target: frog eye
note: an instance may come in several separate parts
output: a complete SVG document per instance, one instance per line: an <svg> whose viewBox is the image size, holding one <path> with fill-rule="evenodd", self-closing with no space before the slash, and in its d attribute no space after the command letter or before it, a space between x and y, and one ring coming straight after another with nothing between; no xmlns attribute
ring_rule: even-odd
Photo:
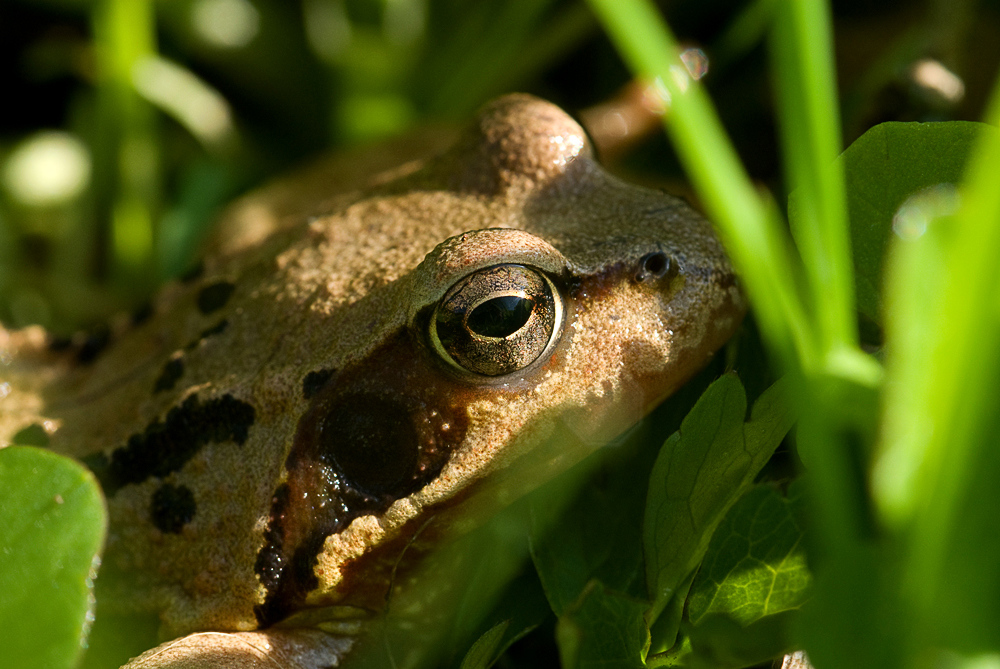
<svg viewBox="0 0 1000 669"><path fill-rule="evenodd" d="M449 363L465 371L484 376L499 376L523 369L540 357L553 344L561 329L562 305L559 292L545 274L526 266L514 264L503 264L482 269L463 278L448 291L437 306L430 326L430 339L437 352Z"/></svg>

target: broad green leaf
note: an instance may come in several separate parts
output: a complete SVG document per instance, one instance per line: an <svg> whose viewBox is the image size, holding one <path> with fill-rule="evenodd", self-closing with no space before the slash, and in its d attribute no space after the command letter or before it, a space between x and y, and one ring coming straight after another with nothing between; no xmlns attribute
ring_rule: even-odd
<svg viewBox="0 0 1000 669"><path fill-rule="evenodd" d="M789 406L783 399L784 384L780 381L764 392L755 404L749 422L745 423L746 402L744 389L735 375L729 373L713 383L684 420L679 431L671 436L663 446L651 473L644 519L644 547L647 583L651 600L650 620L654 621L675 594L677 587L700 563L713 532L729 508L740 497L769 458L791 425L793 418Z"/></svg>
<svg viewBox="0 0 1000 669"><path fill-rule="evenodd" d="M503 596L493 609L485 617L481 628L485 628L492 623L496 623L480 635L462 661L462 669L466 669L464 663L473 661L471 657L474 650L479 661L485 661L484 667L490 666L513 644L553 617L537 575L530 562L526 562L522 574L508 585ZM447 664L443 663L438 666L457 666L458 656L453 656ZM486 653L486 646L492 647L492 653ZM460 651L461 647L456 647L454 651ZM502 626L502 632L495 631Z"/></svg>
<svg viewBox="0 0 1000 669"><path fill-rule="evenodd" d="M649 634L643 615L648 603L609 589L594 580L579 598L558 621L556 632L562 669L582 669L590 667L600 667L604 669L627 669L644 667L643 660L649 641Z"/></svg>
<svg viewBox="0 0 1000 669"><path fill-rule="evenodd" d="M715 532L692 588L688 604L688 619L697 627L710 614L725 614L744 628L762 618L798 608L807 596L812 577L807 567L799 509L801 498L798 485L789 489L789 497L783 497L773 486L759 486L746 494L732 507Z"/></svg>
<svg viewBox="0 0 1000 669"><path fill-rule="evenodd" d="M970 151L981 132L990 126L975 122L954 121L942 123L883 123L871 129L854 142L838 160L843 162L857 286L857 305L860 312L876 323L882 323L881 291L885 249L892 230L893 219L902 204L914 193L941 184L956 184L960 182ZM796 209L793 196L789 204L789 216L794 218Z"/></svg>
<svg viewBox="0 0 1000 669"><path fill-rule="evenodd" d="M76 462L50 452L30 447L10 447L0 450L0 614L0 646L4 665L26 669L72 667L81 653L88 632L92 584L106 532L107 515L102 495L94 477Z"/></svg>

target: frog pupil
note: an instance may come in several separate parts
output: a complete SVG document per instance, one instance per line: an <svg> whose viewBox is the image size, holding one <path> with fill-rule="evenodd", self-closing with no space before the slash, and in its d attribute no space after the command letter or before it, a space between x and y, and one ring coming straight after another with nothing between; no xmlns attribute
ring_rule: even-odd
<svg viewBox="0 0 1000 669"><path fill-rule="evenodd" d="M531 299L514 295L493 298L477 306L468 317L467 326L473 332L484 337L501 338L506 337L520 330L527 322L530 317L534 307L534 303Z"/></svg>

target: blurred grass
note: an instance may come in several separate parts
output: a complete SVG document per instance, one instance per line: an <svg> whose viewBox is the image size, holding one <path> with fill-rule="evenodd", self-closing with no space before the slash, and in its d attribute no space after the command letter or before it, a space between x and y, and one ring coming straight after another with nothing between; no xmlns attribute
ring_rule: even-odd
<svg viewBox="0 0 1000 669"><path fill-rule="evenodd" d="M84 2L11 0L0 12L10 43L24 40L14 62L15 83L58 83L68 136L84 159L81 189L66 185L43 201L32 200L9 177L0 197L0 320L18 327L37 322L63 333L101 321L113 312L138 306L157 284L190 268L213 215L236 193L321 151L391 137L425 122L463 122L482 102L505 91L538 87L543 75L586 41L599 36L597 23L584 4L562 0L463 3L417 0L303 0L294 4L278 0L95 0ZM32 119L19 134L0 117L0 161L22 150L36 155ZM51 162L26 178L42 184L53 180ZM37 22L29 40L18 34L18 17ZM602 79L606 91L618 85Z"/></svg>

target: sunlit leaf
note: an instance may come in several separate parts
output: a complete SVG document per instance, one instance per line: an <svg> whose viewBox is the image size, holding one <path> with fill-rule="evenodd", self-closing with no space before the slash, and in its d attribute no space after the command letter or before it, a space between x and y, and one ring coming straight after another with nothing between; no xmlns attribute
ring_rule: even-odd
<svg viewBox="0 0 1000 669"><path fill-rule="evenodd" d="M688 618L696 626L711 614L726 614L741 625L746 626L761 618L789 610L797 609L807 595L811 576L806 564L803 530L800 517L801 494L797 485L789 493L789 497L783 497L773 486L760 486L750 491L733 506L714 534L700 570L693 584L688 606Z"/></svg>
<svg viewBox="0 0 1000 669"><path fill-rule="evenodd" d="M3 665L25 669L35 667L49 669L73 667L86 639L92 602L92 583L106 531L107 516L104 502L95 478L77 463L67 458L37 448L13 446L0 450L0 613L0 644Z"/></svg>
<svg viewBox="0 0 1000 669"><path fill-rule="evenodd" d="M783 398L784 384L780 381L763 393L754 406L750 421L745 424L746 400L744 390L735 375L722 376L707 390L683 422L680 431L671 436L664 445L652 471L644 518L644 543L647 583L653 604L651 619L655 619L674 595L677 587L702 559L713 532L727 511L740 496L769 458L791 425L792 413Z"/></svg>

